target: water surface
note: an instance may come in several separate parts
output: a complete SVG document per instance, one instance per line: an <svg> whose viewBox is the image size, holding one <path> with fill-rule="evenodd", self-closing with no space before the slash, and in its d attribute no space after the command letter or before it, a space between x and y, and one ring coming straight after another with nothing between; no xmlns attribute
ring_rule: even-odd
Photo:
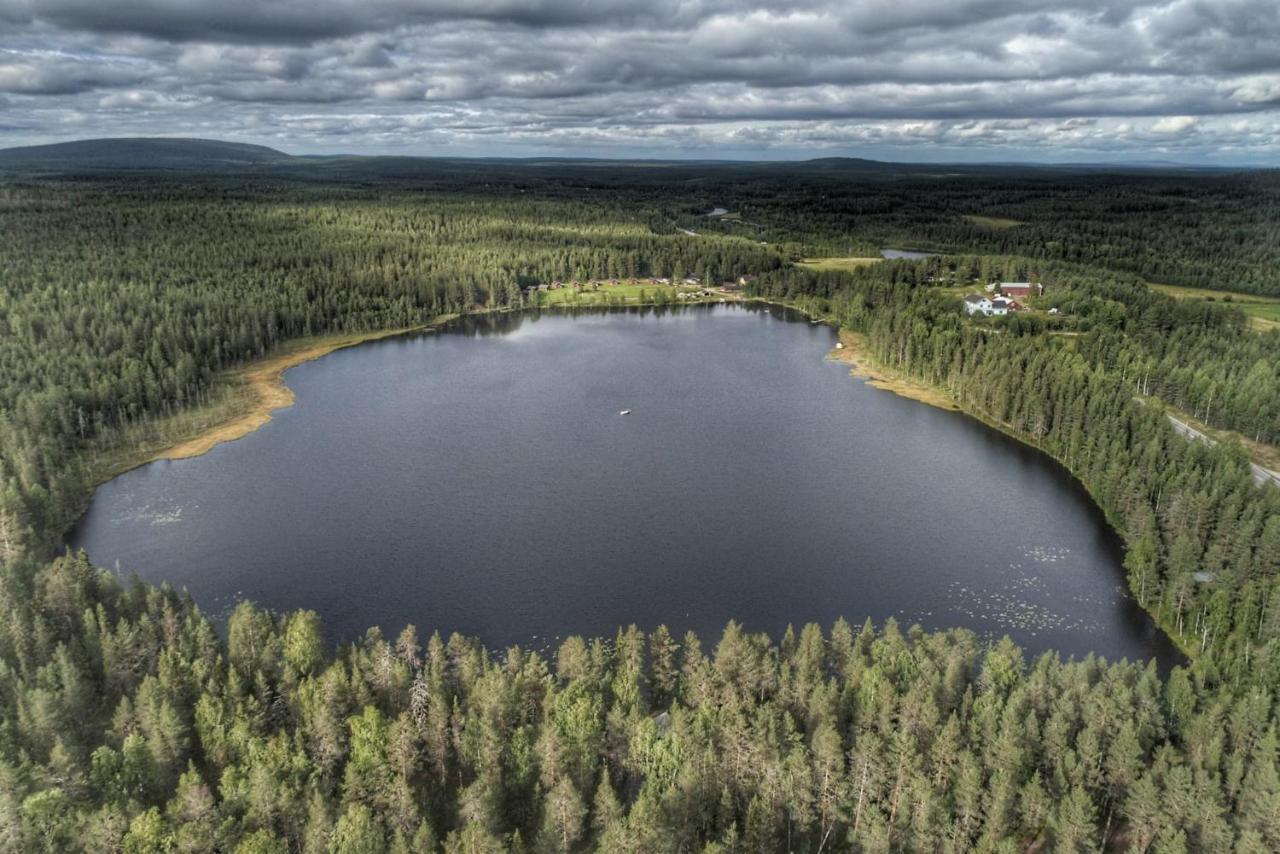
<svg viewBox="0 0 1280 854"><path fill-rule="evenodd" d="M939 253L910 250L883 248L880 253L884 259L898 259L917 260L934 256Z"/></svg>
<svg viewBox="0 0 1280 854"><path fill-rule="evenodd" d="M443 333L379 341L338 352L285 373L297 401L263 429L196 459L152 463L102 486L73 538L97 563L188 588L206 611L222 615L241 596L278 609L313 608L323 615L331 640L357 638L369 625L476 634L492 647L518 642L541 646L569 634L612 635L620 624L694 629L713 640L731 617L777 638L788 623L895 618L932 627L963 625L991 638L1007 633L1030 649L1134 658L1170 653L1149 620L1123 592L1119 543L1081 487L1054 461L970 419L870 388L850 378L846 366L823 359L835 341L832 330L781 311L723 305L668 311L525 315L461 321Z"/></svg>

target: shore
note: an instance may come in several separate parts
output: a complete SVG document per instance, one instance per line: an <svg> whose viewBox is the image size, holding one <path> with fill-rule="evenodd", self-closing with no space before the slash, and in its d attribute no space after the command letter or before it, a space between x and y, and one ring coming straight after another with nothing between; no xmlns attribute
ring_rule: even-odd
<svg viewBox="0 0 1280 854"><path fill-rule="evenodd" d="M428 330L450 318L436 318L426 325L361 333L343 334L296 340L285 345L282 350L250 366L230 372L227 376L228 382L242 387L245 393L236 396L246 402L241 411L221 422L158 452L146 461L183 459L201 456L220 444L237 440L259 429L271 421L273 411L291 406L295 399L292 390L283 383L283 373L290 368L317 359L335 351L371 341L411 332Z"/></svg>
<svg viewBox="0 0 1280 854"><path fill-rule="evenodd" d="M891 392L900 396L950 411L961 411L959 404L939 389L928 386L878 362L871 354L865 338L862 334L842 328L839 332L839 339L843 347L831 350L828 359L849 365L853 376L862 379L872 387Z"/></svg>
<svg viewBox="0 0 1280 854"><path fill-rule="evenodd" d="M850 365L852 375L865 379L868 384L911 399L948 410L962 412L1019 442L1047 455L1061 465L1088 493L1092 502L1103 512L1108 524L1121 540L1126 555L1131 546L1124 533L1123 523L1107 511L1100 498L1062 458L1035 443L1008 424L995 421L977 412L964 409L952 398L940 389L923 384L881 364L869 353L866 340L861 334L842 329L838 333L843 347L829 352L828 358ZM1144 613L1148 614L1155 625L1187 660L1195 658L1198 652L1189 639L1178 635L1171 620L1162 621L1158 614L1145 606L1139 605Z"/></svg>
<svg viewBox="0 0 1280 854"><path fill-rule="evenodd" d="M113 436L110 444L87 447L85 455L91 489L130 470L154 461L185 459L203 455L222 443L240 439L270 422L273 411L292 405L295 396L283 381L283 375L288 369L344 348L379 339L434 328L457 316L448 314L416 326L356 333L344 333L297 339L286 343L266 358L223 374L217 380L207 403L186 409L167 417L149 420Z"/></svg>
<svg viewBox="0 0 1280 854"><path fill-rule="evenodd" d="M420 325L355 333L342 333L289 340L268 356L243 367L227 371L218 378L211 402L168 417L147 421L135 430L116 436L111 446L90 449L89 454L93 459L91 481L94 488L130 470L154 461L187 459L201 456L223 443L236 441L270 423L273 411L291 406L295 396L282 379L286 370L338 350L389 337L415 332L431 331L460 315L447 313ZM603 303L576 305L561 302L535 307L531 310L558 310L580 308L611 307ZM741 295L718 295L677 304L690 305L741 300ZM642 307L656 302L626 304L617 307Z"/></svg>
<svg viewBox="0 0 1280 854"><path fill-rule="evenodd" d="M407 333L433 330L459 315L441 315L424 324L401 328L299 339L286 343L272 356L222 375L214 403L145 425L142 432L120 436L113 448L99 448L89 452L98 458L92 468L93 488L131 469L158 460L175 460L201 456L220 444L240 439L270 422L273 411L293 404L295 394L282 382L285 370L347 347ZM837 330L841 347L831 349L826 358L848 366L851 375L878 389L949 411L966 412L950 395L880 363L871 353L864 335L845 329ZM1144 607L1158 627L1188 659L1195 657L1195 649ZM1038 447L1007 426L968 411L971 416L1025 444ZM783 303L739 298L734 302L755 302L795 309ZM1108 515L1108 523L1119 533L1119 522ZM1086 486L1096 505L1102 505ZM813 322L831 322L829 318Z"/></svg>
<svg viewBox="0 0 1280 854"><path fill-rule="evenodd" d="M202 456L221 444L241 439L271 422L273 411L293 405L294 393L283 383L283 375L288 369L339 350L380 339L415 332L431 331L460 316L456 313L437 316L423 324L374 331L316 336L286 341L267 357L219 375L206 402L165 417L150 419L112 435L110 443L87 447L84 454L90 493L100 485L128 471L154 461L187 459ZM742 300L741 295L719 295L671 305L691 305ZM530 310L566 310L612 306L555 304L535 307ZM615 307L639 307L658 304L637 302Z"/></svg>
<svg viewBox="0 0 1280 854"><path fill-rule="evenodd" d="M136 467L158 460L177 460L202 456L221 444L241 439L271 422L273 411L293 405L294 395L282 379L288 369L345 348L397 335L434 329L458 315L444 315L417 326L365 332L328 335L289 341L264 359L226 373L220 378L217 402L174 418L148 424L145 434L122 439L113 449L99 449L99 464L93 478L95 486ZM838 331L843 348L833 349L827 357L851 366L851 373L874 387L950 411L961 409L949 396L882 365L870 355L864 336L847 330ZM544 308L570 308L561 304ZM741 295L734 295L734 302L742 301Z"/></svg>

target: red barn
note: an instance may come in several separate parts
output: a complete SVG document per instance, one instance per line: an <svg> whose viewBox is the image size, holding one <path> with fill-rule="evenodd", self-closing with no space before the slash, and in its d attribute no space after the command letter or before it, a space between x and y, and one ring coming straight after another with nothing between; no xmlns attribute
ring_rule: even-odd
<svg viewBox="0 0 1280 854"><path fill-rule="evenodd" d="M1043 294L1043 285L1039 283L1025 282L1002 282L997 286L1002 294L1009 297L1022 297L1037 296Z"/></svg>

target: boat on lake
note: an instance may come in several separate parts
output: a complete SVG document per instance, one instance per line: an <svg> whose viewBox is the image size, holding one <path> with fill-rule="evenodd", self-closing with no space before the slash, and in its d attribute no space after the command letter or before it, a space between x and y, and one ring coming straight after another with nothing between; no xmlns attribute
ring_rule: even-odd
<svg viewBox="0 0 1280 854"><path fill-rule="evenodd" d="M628 409L624 409L619 412L619 416L623 416L631 414L632 410Z"/></svg>

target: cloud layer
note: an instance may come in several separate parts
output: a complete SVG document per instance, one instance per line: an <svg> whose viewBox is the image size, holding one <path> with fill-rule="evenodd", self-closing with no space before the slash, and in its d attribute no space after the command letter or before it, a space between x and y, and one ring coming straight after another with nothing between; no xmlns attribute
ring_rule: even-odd
<svg viewBox="0 0 1280 854"><path fill-rule="evenodd" d="M801 0L785 3L756 0L111 0L0 0L0 145L108 135L188 135L262 142L294 151L384 151L427 154L546 154L768 157L845 154L919 160L1160 158L1280 164L1280 3L1270 0Z"/></svg>

